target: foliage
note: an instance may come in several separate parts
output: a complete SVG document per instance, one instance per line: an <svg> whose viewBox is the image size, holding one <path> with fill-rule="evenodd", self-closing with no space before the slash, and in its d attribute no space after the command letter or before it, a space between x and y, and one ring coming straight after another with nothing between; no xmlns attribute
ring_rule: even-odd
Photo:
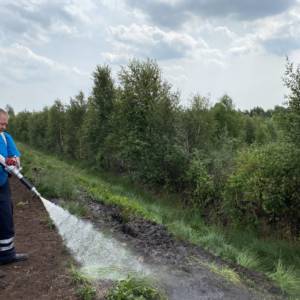
<svg viewBox="0 0 300 300"><path fill-rule="evenodd" d="M180 128L180 135L184 148L187 153L191 153L197 149L207 149L211 146L212 142L212 137L215 130L215 124L213 118L214 117L210 109L209 99L199 95L195 95L192 100L191 106L186 109L181 111L179 120Z"/></svg>
<svg viewBox="0 0 300 300"><path fill-rule="evenodd" d="M300 195L299 191L300 175L300 150L292 144L284 143L276 143L258 147L253 147L240 152L237 161L237 165L235 171L229 179L226 188L226 201L224 205L228 215L232 218L238 218L238 223L243 222L250 224L258 224L262 221L271 224L276 224L283 227L287 226L288 234L293 234L297 232L300 219Z"/></svg>
<svg viewBox="0 0 300 300"><path fill-rule="evenodd" d="M277 263L275 272L269 274L270 278L274 280L279 283L280 287L283 291L291 293L290 294L290 295L298 297L300 294L300 280L295 271L294 268L288 267L290 268L285 268L281 260L279 259Z"/></svg>
<svg viewBox="0 0 300 300"><path fill-rule="evenodd" d="M121 67L116 82L112 77L110 66L97 66L93 75L93 85L91 95L87 97L81 92L70 100L67 105L57 99L52 106L46 107L40 112L22 112L15 114L12 107L8 107L10 118L9 130L15 138L37 148L67 159L81 161L92 170L113 172L127 177L134 182L159 192L163 191L176 192L187 207L193 208L208 221L231 225L234 220L233 215L249 225L254 222L259 227L266 223L273 223L272 229L276 228L282 233L286 231L282 226L289 217L295 225L298 221L298 206L293 206L296 213L286 213L291 205L283 204L295 199L294 190L287 181L281 182L273 180L267 191L266 174L262 172L252 173L247 157L254 163L255 159L277 174L286 170L292 164L288 163L284 170L276 169L282 167L279 162L271 167L268 155L277 157L278 151L273 147L264 157L246 154L254 149L267 149L268 145L288 141L281 146L281 153L288 152L285 158L294 156L292 144L299 145L300 112L298 108L300 83L299 67L295 69L288 61L284 80L290 91L287 108L279 107L266 111L259 107L243 112L236 109L232 99L227 95L222 96L214 105L210 104L210 99L197 94L192 98L189 106L183 107L179 105L179 93L172 90L172 86L163 79L161 70L154 60L143 61L133 60L126 66ZM44 192L54 195L61 191L73 198L73 193L62 178L62 186L58 190L45 188ZM292 235L298 236L300 229L293 225ZM261 183L255 193L262 192L261 196L253 197L257 182ZM245 166L244 171L239 162L244 155ZM256 185L252 186L249 178L255 178ZM273 207L277 212L270 212L273 201L277 201ZM265 204L263 208L258 205L261 201ZM277 191L272 189L278 183ZM56 178L48 178L53 183ZM242 182L236 183L237 177Z"/></svg>
<svg viewBox="0 0 300 300"><path fill-rule="evenodd" d="M88 101L87 111L84 117L83 125L81 133L82 133L82 155L88 162L93 164L98 169L110 167L109 152L106 147L105 141L111 132L111 119L113 111L115 99L115 89L113 80L111 77L111 69L107 66L97 66L96 71L93 73L94 83L92 94Z"/></svg>
<svg viewBox="0 0 300 300"><path fill-rule="evenodd" d="M72 265L70 270L73 283L76 285L77 289L77 293L80 299L85 300L91 300L95 299L96 295L96 291L89 279L81 273L73 266Z"/></svg>
<svg viewBox="0 0 300 300"><path fill-rule="evenodd" d="M107 300L166 300L166 297L162 295L159 291L151 286L147 281L140 279L128 278L119 282L116 286L111 289L106 297Z"/></svg>
<svg viewBox="0 0 300 300"><path fill-rule="evenodd" d="M31 116L30 115L30 120L28 124L28 135L29 143L36 146L38 148L46 150L48 145L49 145L49 140L47 143L47 139L48 117L48 109L45 109L41 112L33 112ZM25 140L21 139L21 140L26 141L26 138Z"/></svg>
<svg viewBox="0 0 300 300"><path fill-rule="evenodd" d="M85 114L87 109L87 104L83 92L81 92L73 99L72 97L70 100L70 104L66 107L65 116L65 135L64 152L67 157L75 159L83 159L83 151L82 130L83 122Z"/></svg>
<svg viewBox="0 0 300 300"><path fill-rule="evenodd" d="M18 140L23 141L29 141L29 126L31 117L31 113L26 111L22 112L21 112L16 116L11 118L9 122L9 128L8 126L9 131L11 128L11 131Z"/></svg>
<svg viewBox="0 0 300 300"><path fill-rule="evenodd" d="M87 208L84 203L73 201L68 201L63 203L63 207L69 211L70 213L79 217L86 217L87 215Z"/></svg>
<svg viewBox="0 0 300 300"><path fill-rule="evenodd" d="M121 149L120 156L125 163L125 167L133 177L145 182L152 184L165 184L170 171L168 166L172 164L172 160L177 149L174 145L176 134L174 124L174 115L178 99L176 94L171 93L170 86L161 79L161 73L156 63L149 60L145 62L133 61L126 68L122 68L119 74L120 81L123 88L120 94L120 135L118 141Z"/></svg>
<svg viewBox="0 0 300 300"><path fill-rule="evenodd" d="M56 153L63 153L64 145L64 135L65 109L61 101L60 100L56 100L53 106L49 109L47 123L46 134L45 139L46 137L46 143L48 150L53 151Z"/></svg>
<svg viewBox="0 0 300 300"><path fill-rule="evenodd" d="M234 108L232 99L228 95L224 95L220 100L212 109L213 114L215 122L215 132L214 134L216 139L220 138L225 134L232 138L233 137L237 138L240 133L241 125L241 116Z"/></svg>
<svg viewBox="0 0 300 300"><path fill-rule="evenodd" d="M293 64L287 59L285 75L283 79L286 86L289 90L290 93L287 96L288 112L285 116L285 123L284 121L285 131L286 135L290 140L298 145L300 144L300 64L295 68Z"/></svg>
<svg viewBox="0 0 300 300"><path fill-rule="evenodd" d="M190 185L190 190L192 194L191 196L192 202L194 206L203 208L207 206L212 201L214 194L214 184L212 176L208 174L207 167L203 161L199 156L199 153L194 153L194 155L190 162L189 167L187 171L186 178Z"/></svg>
<svg viewBox="0 0 300 300"><path fill-rule="evenodd" d="M214 263L210 263L199 261L197 262L207 267L213 272L219 275L236 284L237 285L241 283L241 279L239 275L233 270L225 266L221 266L221 267Z"/></svg>

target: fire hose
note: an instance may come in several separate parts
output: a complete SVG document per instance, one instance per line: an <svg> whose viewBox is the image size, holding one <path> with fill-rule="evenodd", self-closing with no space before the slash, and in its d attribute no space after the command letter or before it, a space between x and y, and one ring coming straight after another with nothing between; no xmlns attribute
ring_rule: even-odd
<svg viewBox="0 0 300 300"><path fill-rule="evenodd" d="M4 169L7 173L13 175L18 178L23 185L37 196L41 199L41 195L30 181L23 176L20 169L16 166L12 165L8 165L5 163L5 159L0 154L0 164Z"/></svg>

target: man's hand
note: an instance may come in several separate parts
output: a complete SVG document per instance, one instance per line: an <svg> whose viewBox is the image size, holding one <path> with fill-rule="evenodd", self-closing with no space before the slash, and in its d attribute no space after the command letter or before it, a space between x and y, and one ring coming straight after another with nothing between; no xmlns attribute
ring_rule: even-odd
<svg viewBox="0 0 300 300"><path fill-rule="evenodd" d="M17 158L13 157L7 157L5 162L7 166L16 166L18 165Z"/></svg>

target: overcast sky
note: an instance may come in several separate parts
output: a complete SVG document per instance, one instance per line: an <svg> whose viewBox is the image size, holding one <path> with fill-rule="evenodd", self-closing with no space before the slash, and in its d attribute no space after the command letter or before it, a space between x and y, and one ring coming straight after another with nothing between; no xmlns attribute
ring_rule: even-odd
<svg viewBox="0 0 300 300"><path fill-rule="evenodd" d="M209 97L213 103L225 93L232 97L237 108L246 109L261 106L267 109L283 103L285 91L282 82L285 66L285 56L289 56L290 60L296 64L300 64L300 0L0 0L0 106L11 105L17 112L25 109L37 111L59 99L66 103L81 90L89 96L92 85L92 73L97 65L110 64L116 79L121 66L127 64L130 59L135 58L142 59L151 58L157 61L163 72L163 78L172 84L174 91L180 91L182 104L187 104L193 95L197 93Z"/></svg>

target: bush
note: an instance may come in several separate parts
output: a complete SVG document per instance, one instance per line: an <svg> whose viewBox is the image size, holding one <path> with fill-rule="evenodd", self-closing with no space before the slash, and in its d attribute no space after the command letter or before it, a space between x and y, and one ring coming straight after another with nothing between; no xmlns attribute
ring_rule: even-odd
<svg viewBox="0 0 300 300"><path fill-rule="evenodd" d="M233 164L233 158L236 154L235 147L235 139L230 139L225 137L221 145L216 149L208 151L194 151L190 160L189 165L184 178L186 182L188 195L189 195L192 206L196 206L201 208L205 208L207 213L211 214L220 213L222 209L223 193L229 176L232 172Z"/></svg>
<svg viewBox="0 0 300 300"><path fill-rule="evenodd" d="M198 207L206 207L211 201L213 196L214 188L213 179L208 173L207 168L202 160L198 156L194 156L190 163L189 168L186 173L186 178L190 185L190 190L192 202L192 205Z"/></svg>
<svg viewBox="0 0 300 300"><path fill-rule="evenodd" d="M300 181L300 150L296 148L293 144L283 143L276 143L258 147L252 147L239 153L235 172L230 177L226 185L224 208L231 219L237 217L241 223L253 223L257 225L264 223L276 225L280 229L288 229L288 233L297 234L299 231L298 225L300 220L300 191L299 187Z"/></svg>

